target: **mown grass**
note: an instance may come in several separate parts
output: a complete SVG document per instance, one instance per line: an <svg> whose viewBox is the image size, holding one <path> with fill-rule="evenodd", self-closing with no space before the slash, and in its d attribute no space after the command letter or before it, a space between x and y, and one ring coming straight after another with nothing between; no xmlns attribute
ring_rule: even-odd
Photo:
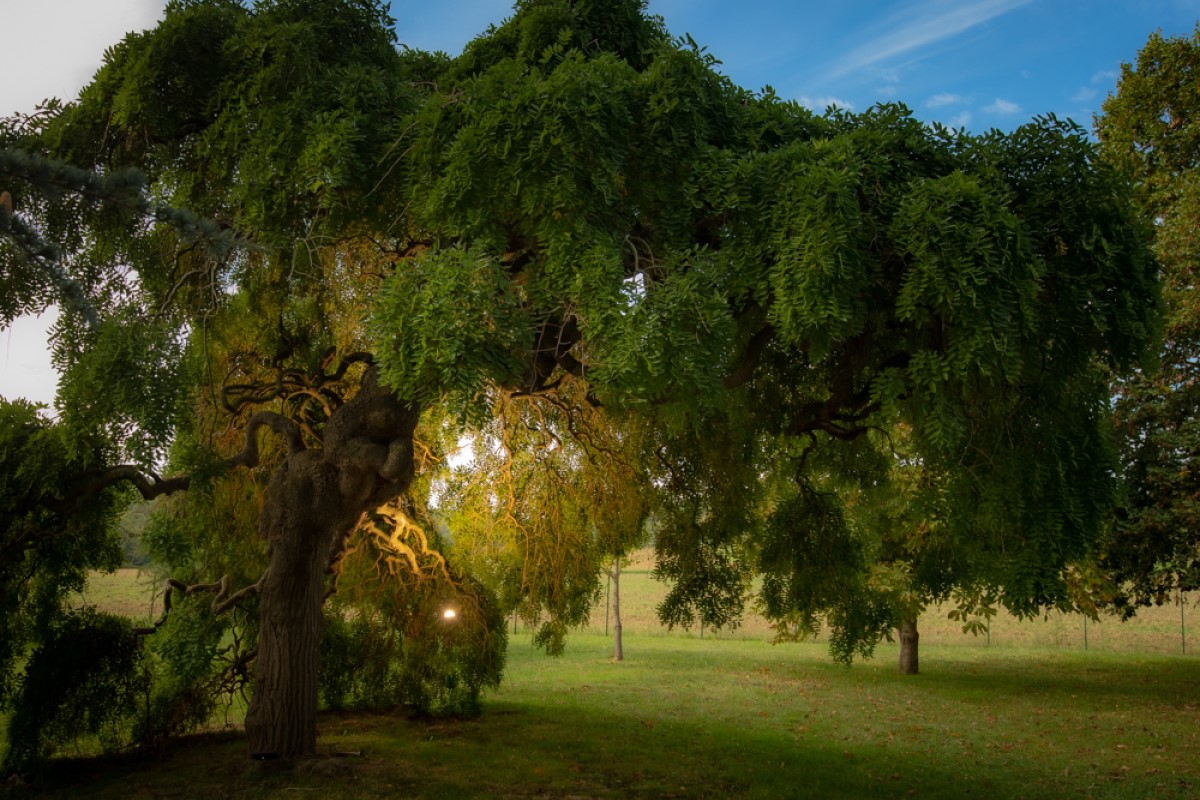
<svg viewBox="0 0 1200 800"><path fill-rule="evenodd" d="M831 664L820 645L632 636L626 663L608 659L609 640L599 634L575 637L563 658L551 659L532 650L525 635L513 641L506 683L475 720L419 721L396 715L324 715L319 744L324 753L361 751L363 756L332 759L289 771L254 766L237 737L193 738L154 758L59 763L50 782L21 792L47 797L260 797L281 796L458 798L785 797L842 798L1194 798L1200 795L1200 660L1172 657L944 647L929 648L924 674L911 679L896 675L891 662L875 661L846 668Z"/></svg>
<svg viewBox="0 0 1200 800"><path fill-rule="evenodd" d="M922 675L908 678L895 674L894 649L882 648L878 659L847 668L831 663L823 643L774 645L759 639L664 634L638 623L638 592L654 589L629 575L622 584L626 609L626 662L613 664L601 624L570 638L566 655L553 660L533 650L524 631L513 637L505 684L487 699L483 715L467 720L414 721L401 714L322 716L321 751L363 754L304 763L289 771L250 763L240 736L218 735L188 739L159 754L121 760L61 760L39 786L13 790L19 796L122 798L126 797L661 798L1198 798L1200 789L1200 658L1024 647L993 641L993 646L932 643L929 624L922 642Z"/></svg>

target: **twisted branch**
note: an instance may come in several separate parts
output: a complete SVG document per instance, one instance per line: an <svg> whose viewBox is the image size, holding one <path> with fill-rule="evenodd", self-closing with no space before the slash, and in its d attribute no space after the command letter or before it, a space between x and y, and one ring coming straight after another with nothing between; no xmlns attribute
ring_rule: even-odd
<svg viewBox="0 0 1200 800"><path fill-rule="evenodd" d="M355 352L344 356L333 373L317 372L307 375L300 369L277 370L274 385L269 385L261 381L225 385L222 390L222 404L229 413L236 415L246 406L262 404L280 398L286 399L298 394L307 394L313 396L323 395L331 400L337 395L324 388L342 380L351 366L357 363L372 365L374 361L373 354L366 352ZM340 405L340 396L336 400Z"/></svg>
<svg viewBox="0 0 1200 800"><path fill-rule="evenodd" d="M203 592L216 592L211 605L211 610L214 615L219 615L233 607L244 598L258 594L268 574L264 572L257 582L244 587L230 595L229 590L233 580L228 573L215 583L187 585L177 579L169 578L165 580L163 587L163 614L151 627L134 628L134 634L139 635L149 635L154 633L167 621L173 606L172 597L175 590L187 596Z"/></svg>
<svg viewBox="0 0 1200 800"><path fill-rule="evenodd" d="M187 490L191 485L192 475L184 475L163 480L152 472L143 472L139 467L132 465L120 465L84 475L80 483L75 486L68 499L50 506L51 510L67 513L73 512L98 493L124 481L131 482L147 502L161 496ZM289 454L294 454L305 449L300 428L295 422L274 412L261 410L251 418L247 425L243 450L223 463L224 468L229 469L241 466L251 468L258 466L261 458L256 434L261 428L267 427L287 441Z"/></svg>

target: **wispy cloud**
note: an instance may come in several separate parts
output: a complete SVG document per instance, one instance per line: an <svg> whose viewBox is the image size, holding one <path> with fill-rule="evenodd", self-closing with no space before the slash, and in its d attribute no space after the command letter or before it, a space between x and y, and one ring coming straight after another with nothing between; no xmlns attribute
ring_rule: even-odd
<svg viewBox="0 0 1200 800"><path fill-rule="evenodd" d="M997 97L994 102L983 108L983 111L994 114L1009 115L1018 113L1022 110L1018 104Z"/></svg>
<svg viewBox="0 0 1200 800"><path fill-rule="evenodd" d="M1071 102L1076 103L1085 103L1095 98L1097 94L1097 90L1093 87L1085 86L1076 91L1070 98Z"/></svg>
<svg viewBox="0 0 1200 800"><path fill-rule="evenodd" d="M1106 82L1114 81L1120 77L1120 72L1116 70L1102 70L1097 72L1092 76L1091 80L1093 84L1108 83Z"/></svg>
<svg viewBox="0 0 1200 800"><path fill-rule="evenodd" d="M972 115L970 111L963 111L950 120L950 126L953 128L965 128L972 121Z"/></svg>
<svg viewBox="0 0 1200 800"><path fill-rule="evenodd" d="M798 98L798 102L802 105L812 110L822 112L831 106L833 106L847 110L853 110L853 103L831 96L826 96L812 97L805 95Z"/></svg>
<svg viewBox="0 0 1200 800"><path fill-rule="evenodd" d="M837 77L936 43L957 35L1002 14L1028 4L1030 0L923 0L905 6L883 24L883 28L889 31L852 50L835 65L831 77Z"/></svg>
<svg viewBox="0 0 1200 800"><path fill-rule="evenodd" d="M963 103L965 99L960 95L952 93L940 93L928 98L925 103L925 107L931 109Z"/></svg>

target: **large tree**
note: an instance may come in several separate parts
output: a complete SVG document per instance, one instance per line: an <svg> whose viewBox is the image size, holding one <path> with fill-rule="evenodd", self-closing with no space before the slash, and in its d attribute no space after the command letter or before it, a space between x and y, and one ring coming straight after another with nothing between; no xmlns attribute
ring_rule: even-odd
<svg viewBox="0 0 1200 800"><path fill-rule="evenodd" d="M667 621L721 623L736 615L747 566L765 574L763 599L771 616L809 623L817 612L833 612L839 653L863 652L901 619L865 579L871 557L825 477L851 475L887 442L870 433L905 426L908 456L937 478L939 524L913 545L930 554L918 571L934 598L959 585L990 592L1019 614L1067 602L1066 565L1092 548L1113 491L1106 376L1135 362L1150 339L1157 308L1154 266L1143 224L1118 173L1101 162L1081 129L1049 117L1009 134L970 135L928 128L897 106L820 118L771 94L749 94L719 76L710 57L689 43L665 41L656 25L623 5L524 3L513 21L469 46L437 83L440 96L420 110L407 137L409 207L417 230L428 231L420 258L390 278L374 305L373 330L386 381L403 395L447 398L467 415L488 399L481 386L515 386L528 395L553 394L569 381L586 381L591 402L653 420L658 434L649 468L658 491L659 572L675 583L663 609Z"/></svg>
<svg viewBox="0 0 1200 800"><path fill-rule="evenodd" d="M1163 602L1172 589L1190 590L1200 587L1200 377L1200 304L1196 296L1200 253L1200 27L1189 37L1165 38L1157 33L1151 36L1134 63L1123 64L1116 92L1107 99L1095 125L1105 156L1131 173L1137 183L1139 201L1155 222L1155 249L1163 269L1163 295L1166 307L1166 327L1157 367L1117 384L1117 420L1127 498L1115 520L1103 561L1118 590L1117 604L1130 614L1137 605Z"/></svg>
<svg viewBox="0 0 1200 800"><path fill-rule="evenodd" d="M415 475L414 434L421 420L484 430L504 398L561 409L569 433L572 409L603 408L615 427L638 421L642 489L652 490L661 573L675 582L662 613L671 621L726 622L740 610L746 563L766 571L765 602L776 617L836 607L846 652L867 647L894 620L853 583L808 583L825 562L847 575L863 554L820 480L852 462L871 431L907 425L914 457L944 477L944 547L967 551L1018 610L1057 600L1063 558L1090 544L1109 491L1104 445L1107 368L1124 369L1144 349L1155 310L1155 268L1125 186L1078 130L1051 119L980 137L925 127L899 106L822 118L775 96L734 87L694 43L674 41L637 0L529 0L453 60L397 49L381 6L367 0L271 0L249 9L232 0L180 0L157 28L113 47L95 80L34 144L80 167L106 173L134 164L146 172L150 193L236 229L251 246L216 260L160 225L137 232L85 209L46 205L42 235L71 242L70 274L105 319L93 330L64 321L57 347L65 371L60 413L71 430L101 429L146 469L175 416L131 418L124 409L146 361L138 330L187 353L176 381L194 462L213 470L268 465L258 527L270 550L264 574L242 593L259 595L260 633L247 730L252 751L294 756L314 750L318 647L325 582L360 519L409 490ZM191 479L137 479L148 495L185 488ZM125 467L103 471L78 490L136 475ZM545 459L565 477L579 462Z"/></svg>
<svg viewBox="0 0 1200 800"><path fill-rule="evenodd" d="M158 29L128 38L107 53L105 65L83 95L30 143L81 168L105 175L135 163L148 178L148 191L243 232L249 246L219 259L162 225L148 228L66 196L27 206L43 240L57 242L73 281L102 319L84 326L69 307L56 336L56 358L64 371L58 399L65 430L106 432L111 457L132 456L141 462L95 470L64 490L82 498L114 483L133 479L148 497L186 489L191 475L159 481L149 475L175 422L201 388L230 422L244 432L209 468L257 467L263 453L262 430L279 436L259 523L270 558L260 579L234 596L260 595L254 694L246 723L252 751L295 755L315 749L316 669L326 572L362 515L399 495L413 479L413 435L420 408L378 385L368 356L354 354L355 296L371 283L358 276L387 264L387 244L369 244L370 257L356 258L354 249L387 224L350 205L352 197L368 195L378 177L371 169L391 138L394 121L412 108L424 78L422 57L403 64L385 15L374 3L270 3L251 10L235 2L172 3ZM16 176L13 195L37 198L38 176ZM219 449L230 437L215 437L211 428L192 438ZM140 385L167 388L166 394L137 393Z"/></svg>

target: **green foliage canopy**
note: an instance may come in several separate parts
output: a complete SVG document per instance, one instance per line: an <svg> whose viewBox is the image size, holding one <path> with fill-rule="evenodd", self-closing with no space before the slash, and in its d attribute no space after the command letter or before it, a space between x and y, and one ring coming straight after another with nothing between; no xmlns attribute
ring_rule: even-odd
<svg viewBox="0 0 1200 800"><path fill-rule="evenodd" d="M973 135L924 126L898 106L819 118L797 105L735 87L718 73L713 59L691 43L670 41L655 18L629 16L619 24L587 2L522 3L513 19L473 43L445 72L404 133L390 178L403 193L420 253L387 280L372 312L372 336L387 379L401 396L448 400L465 418L487 414L490 386L547 395L573 379L585 380L591 402L654 421L662 462L651 467L677 512L660 532L660 556L676 578L701 569L672 614L686 620L688 605L722 582L702 571L726 558L728 575L758 557L760 568L792 574L808 561L805 536L849 537L842 512L810 503L818 453L901 423L910 431L913 458L942 476L947 546L961 554L944 584L984 582L1018 613L1065 601L1064 565L1092 547L1113 491L1106 376L1137 364L1157 327L1157 267L1147 247L1148 229L1130 202L1128 186L1077 127L1051 118L1038 119L1010 134ZM790 594L781 607L844 608L863 599L835 580L829 593ZM462 263L471 265L470 293L444 273ZM769 495L767 475L794 476L793 488ZM856 572L855 546L839 549L844 577ZM862 635L875 636L890 620L872 613Z"/></svg>

